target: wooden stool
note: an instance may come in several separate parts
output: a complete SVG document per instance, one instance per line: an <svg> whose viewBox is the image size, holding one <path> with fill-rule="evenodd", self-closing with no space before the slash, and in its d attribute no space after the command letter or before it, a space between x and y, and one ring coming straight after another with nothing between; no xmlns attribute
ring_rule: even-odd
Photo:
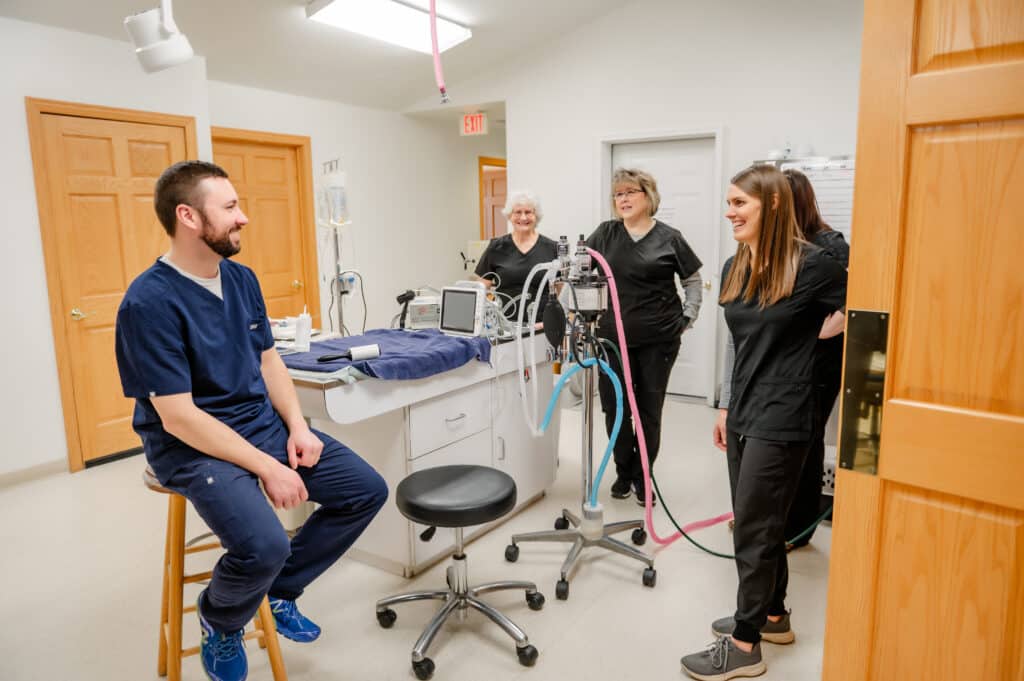
<svg viewBox="0 0 1024 681"><path fill-rule="evenodd" d="M196 605L183 607L184 584L202 582L211 579L212 571L193 574L184 574L184 560L186 555L222 548L217 540L186 547L185 533L186 517L186 499L162 486L151 469L147 467L143 474L144 484L151 490L168 495L168 517L165 550L158 660L158 674L162 677L166 676L172 681L181 681L181 658L199 654L199 646L182 649L182 622L184 613L196 612ZM270 609L268 600L265 596L253 620L254 630L245 634L244 639L258 639L259 646L266 649L275 681L287 681L287 674L283 663L275 621Z"/></svg>

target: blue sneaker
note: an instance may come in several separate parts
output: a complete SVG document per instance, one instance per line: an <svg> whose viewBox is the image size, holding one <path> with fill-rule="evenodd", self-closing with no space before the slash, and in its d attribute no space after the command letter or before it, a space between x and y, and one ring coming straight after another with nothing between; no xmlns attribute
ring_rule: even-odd
<svg viewBox="0 0 1024 681"><path fill-rule="evenodd" d="M244 648L243 630L226 634L216 631L202 616L200 606L202 593L196 603L201 630L200 656L204 670L211 681L244 681L247 677L247 659Z"/></svg>
<svg viewBox="0 0 1024 681"><path fill-rule="evenodd" d="M300 613L294 601L269 597L269 604L275 620L278 633L288 639L302 643L311 642L317 639L321 633L321 628L309 619Z"/></svg>

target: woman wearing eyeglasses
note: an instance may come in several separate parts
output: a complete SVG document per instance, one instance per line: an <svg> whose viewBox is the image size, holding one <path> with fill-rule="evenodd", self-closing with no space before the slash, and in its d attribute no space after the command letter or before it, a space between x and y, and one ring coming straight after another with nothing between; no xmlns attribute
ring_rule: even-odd
<svg viewBox="0 0 1024 681"><path fill-rule="evenodd" d="M482 255L474 272L485 284L499 295L507 318L516 320L521 299L528 298L527 303L533 303L543 277L535 276L529 292L525 295L523 289L527 275L535 265L554 260L557 256L557 246L555 241L538 233L536 229L542 215L539 201L532 193L519 191L510 193L502 213L508 221L511 233L496 238L491 241ZM542 317L539 310L538 319Z"/></svg>
<svg viewBox="0 0 1024 681"><path fill-rule="evenodd" d="M669 377L679 351L681 335L696 321L701 304L700 261L678 230L654 218L660 202L656 181L649 173L633 169L617 169L612 178L612 208L616 219L601 223L586 242L606 258L615 278L628 348L619 348L628 355L636 398L652 471L660 446L661 418ZM643 471L636 432L630 427L632 416L627 402L625 419L614 447L614 455L617 477L611 488L612 497L621 499L636 494L637 503L644 505ZM615 413L615 394L610 381L602 374L599 380L599 390L608 432L612 429ZM598 331L599 337L618 342L613 312L609 310L601 319ZM611 352L608 361L619 376L624 376L618 360ZM680 301L676 286L676 276L683 284L685 302Z"/></svg>

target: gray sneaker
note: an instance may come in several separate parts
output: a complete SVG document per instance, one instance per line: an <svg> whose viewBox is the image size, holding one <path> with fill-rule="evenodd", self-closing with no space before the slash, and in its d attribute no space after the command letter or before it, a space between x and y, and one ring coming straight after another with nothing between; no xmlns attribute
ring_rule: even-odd
<svg viewBox="0 0 1024 681"><path fill-rule="evenodd" d="M682 669L692 677L701 681L727 681L734 678L759 676L765 672L767 668L762 658L760 644L755 644L751 652L747 653L734 646L731 637L727 637L717 639L704 651L685 656L681 660Z"/></svg>
<svg viewBox="0 0 1024 681"><path fill-rule="evenodd" d="M795 642L795 636L790 623L790 614L788 611L777 623L768 619L760 631L762 640L777 644L789 644ZM712 633L718 638L730 636L735 629L736 624L734 617L727 617L712 622Z"/></svg>

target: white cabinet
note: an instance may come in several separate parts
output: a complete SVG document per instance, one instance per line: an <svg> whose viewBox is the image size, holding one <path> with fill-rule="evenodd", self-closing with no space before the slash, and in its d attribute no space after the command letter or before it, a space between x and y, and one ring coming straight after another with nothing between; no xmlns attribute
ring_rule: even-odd
<svg viewBox="0 0 1024 681"><path fill-rule="evenodd" d="M540 494L553 483L556 471L559 424L559 408L555 409L552 422L542 436L534 437L527 426L519 393L519 385L516 372L501 375L492 382L492 400L493 466L508 473L517 482L517 502L530 499ZM541 418L551 396L554 383L550 363L538 366L537 374L530 379L538 382L539 408ZM532 391L531 383L526 383L527 390Z"/></svg>

